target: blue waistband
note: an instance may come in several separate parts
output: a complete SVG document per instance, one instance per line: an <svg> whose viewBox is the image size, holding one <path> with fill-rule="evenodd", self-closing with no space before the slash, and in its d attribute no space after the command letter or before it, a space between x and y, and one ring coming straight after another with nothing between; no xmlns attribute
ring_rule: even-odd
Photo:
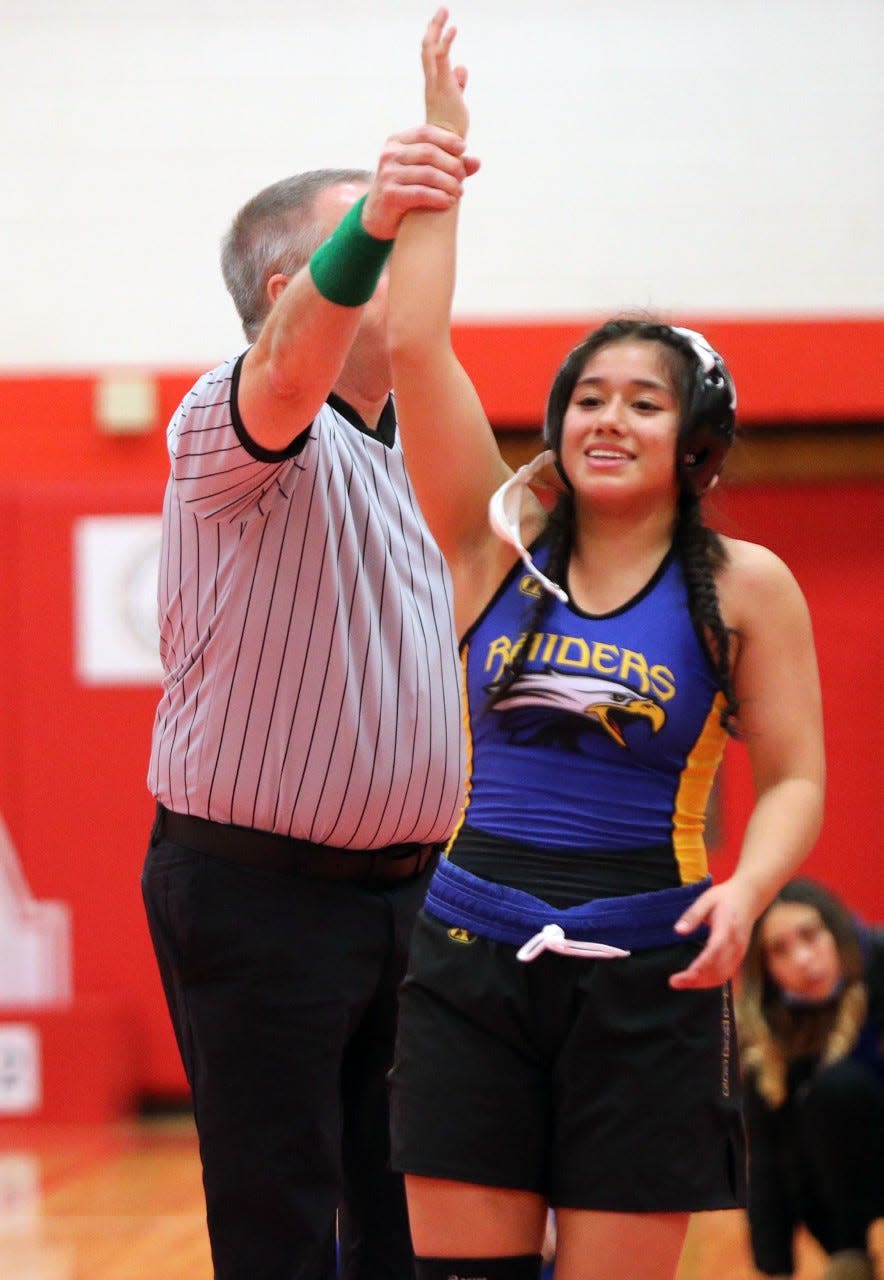
<svg viewBox="0 0 884 1280"><path fill-rule="evenodd" d="M425 910L442 921L496 941L520 946L546 925L558 924L569 939L601 943L631 951L672 945L683 939L672 928L686 908L713 883L710 875L696 883L645 893L600 899L558 910L529 893L480 878L443 858L434 873L424 903ZM692 939L703 938L709 933L705 924L689 935Z"/></svg>

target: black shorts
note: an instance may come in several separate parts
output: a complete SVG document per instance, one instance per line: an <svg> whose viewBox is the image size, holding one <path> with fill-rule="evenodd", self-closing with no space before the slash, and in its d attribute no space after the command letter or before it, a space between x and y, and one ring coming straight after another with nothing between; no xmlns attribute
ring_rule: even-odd
<svg viewBox="0 0 884 1280"><path fill-rule="evenodd" d="M401 990L397 1052L390 1076L393 1168L407 1173L538 1192L555 1207L628 1212L682 1212L744 1206L746 1161L736 1040L730 986L698 991L673 991L666 979L689 963L703 944L689 940L618 959L592 960L545 953L528 964L515 959L516 947L464 933L421 911L413 938L409 971Z"/></svg>

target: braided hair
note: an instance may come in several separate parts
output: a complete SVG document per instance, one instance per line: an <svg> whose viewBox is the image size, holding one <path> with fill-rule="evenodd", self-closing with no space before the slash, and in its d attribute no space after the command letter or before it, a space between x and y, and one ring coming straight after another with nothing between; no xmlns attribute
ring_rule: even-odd
<svg viewBox="0 0 884 1280"><path fill-rule="evenodd" d="M684 333L664 324L642 320L614 319L590 334L569 354L555 378L549 395L544 432L546 442L556 455L558 469L567 486L549 514L543 540L548 552L546 574L556 582L565 583L571 551L574 525L574 495L560 462L561 426L577 380L590 357L604 347L627 339L661 343L667 368L674 382L682 419L676 449L676 472L679 488L673 546L685 580L690 618L698 635L706 640L725 702L721 715L721 725L732 737L737 737L738 703L733 685L731 661L732 633L722 618L715 580L716 571L727 561L727 553L719 535L704 524L695 478L692 472L693 454L685 449L697 412L697 349ZM551 596L541 588L528 609L520 639L509 665L494 684L488 705L499 701L521 675L532 637L542 631ZM712 482L707 463L705 484ZM733 418L726 425L732 439ZM719 466L727 449L721 447Z"/></svg>

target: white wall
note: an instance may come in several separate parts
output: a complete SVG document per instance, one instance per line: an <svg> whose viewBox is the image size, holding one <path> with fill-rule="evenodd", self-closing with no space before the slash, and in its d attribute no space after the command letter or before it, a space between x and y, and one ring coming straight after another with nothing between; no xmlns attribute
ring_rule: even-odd
<svg viewBox="0 0 884 1280"><path fill-rule="evenodd" d="M884 134L884 0L460 0L458 51L471 73L472 148L484 162L465 199L457 309L463 317L567 317L637 305L707 315L884 312L882 139ZM337 164L373 165L385 135L421 118L419 40L434 0L61 0L0 0L0 151L4 181L0 203L0 282L4 311L0 365L8 368L58 368L130 363L200 368L241 345L240 330L216 267L218 242L234 210L260 187L298 169Z"/></svg>

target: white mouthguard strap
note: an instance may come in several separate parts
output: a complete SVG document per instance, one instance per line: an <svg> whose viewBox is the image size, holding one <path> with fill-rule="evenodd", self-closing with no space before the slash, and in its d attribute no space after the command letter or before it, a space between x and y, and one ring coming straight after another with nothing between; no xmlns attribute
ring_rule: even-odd
<svg viewBox="0 0 884 1280"><path fill-rule="evenodd" d="M490 499L488 513L491 526L496 535L517 550L526 568L545 590L557 597L563 603L568 603L567 593L538 569L524 545L520 530L522 501L525 490L544 469L555 462L555 453L551 450L546 450L529 463L520 467L510 479L497 489Z"/></svg>

